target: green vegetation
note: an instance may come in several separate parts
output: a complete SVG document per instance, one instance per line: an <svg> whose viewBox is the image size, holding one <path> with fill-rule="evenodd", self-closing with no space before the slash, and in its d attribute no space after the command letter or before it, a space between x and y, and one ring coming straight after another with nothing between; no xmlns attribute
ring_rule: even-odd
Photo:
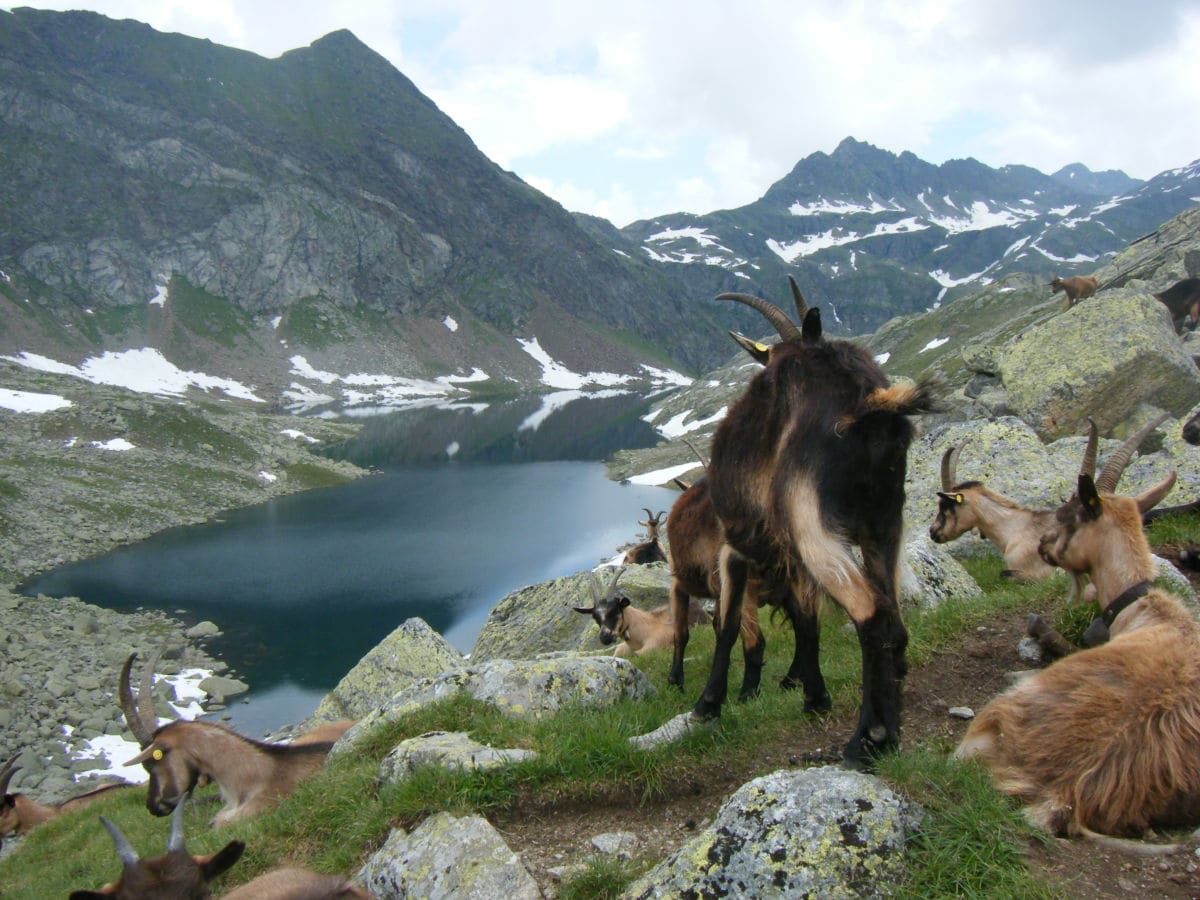
<svg viewBox="0 0 1200 900"><path fill-rule="evenodd" d="M177 322L193 334L210 340L226 348L234 348L239 338L249 337L252 325L250 316L226 298L213 295L192 285L181 276L173 276L170 280L168 293L171 312Z"/></svg>
<svg viewBox="0 0 1200 900"><path fill-rule="evenodd" d="M695 630L686 666L687 690L681 694L665 686L670 654L665 651L634 660L660 690L650 699L625 702L602 714L571 709L542 722L509 720L489 706L462 697L443 702L376 731L354 752L340 757L271 813L214 832L205 823L217 810L215 788L204 789L187 819L188 847L192 853L210 853L234 838L249 845L244 859L222 880L223 891L281 863L299 861L319 871L353 873L396 825L410 827L437 810L504 817L519 809L553 809L558 803L649 802L676 794L682 785L721 771L751 771L768 743L802 744L807 725L801 693L765 689L759 698L744 704L730 703L718 729L694 733L677 745L647 753L632 749L626 738L648 731L689 706L707 671L713 640L710 629ZM983 770L949 759L950 746L940 738L929 745L911 740L904 750L881 761L878 774L927 810L925 822L909 848L909 881L897 887L901 896L917 898L964 896L1055 897L1060 892L1031 873L1023 859L1031 844L1049 839L1027 825L1013 802L993 791ZM34 832L21 850L0 864L6 900L61 895L76 887L96 887L116 876L118 866L108 838L95 819L100 813L117 822L143 854L160 853L166 838L167 822L145 815L140 789L115 798ZM1065 606L1066 576L1019 585L1001 577L1004 561L990 557L970 562L967 567L986 592L982 599L951 599L934 610L908 613L911 667L924 665L985 622L1037 612L1056 614ZM537 750L538 758L492 773L451 773L428 768L402 784L380 790L374 779L380 759L400 740L435 730L466 730L481 743ZM822 660L836 708L849 718L858 701L859 651L839 609L824 613ZM596 859L563 886L563 897L612 897L657 859L622 864ZM768 652L763 684L772 686L785 673L787 654ZM791 638L782 622L764 622L771 644L787 647ZM730 684L740 682L739 662L735 662ZM1192 525L1187 539L1200 540L1200 530Z"/></svg>

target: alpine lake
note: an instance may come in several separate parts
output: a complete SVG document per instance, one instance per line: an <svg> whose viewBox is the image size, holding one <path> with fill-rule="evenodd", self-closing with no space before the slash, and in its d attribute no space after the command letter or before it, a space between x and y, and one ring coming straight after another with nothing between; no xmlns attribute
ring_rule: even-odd
<svg viewBox="0 0 1200 900"><path fill-rule="evenodd" d="M602 461L619 449L655 445L660 436L640 418L650 407L647 397L626 394L555 401L552 397L529 397L499 403L372 412L355 441L321 451L375 470L374 474L343 486L282 497L259 506L228 512L219 521L175 529L108 554L55 569L21 587L25 593L76 598L117 610L160 609L190 624L212 620L223 632L206 643L251 689L218 715L233 728L253 738L304 719L360 658L406 619L420 616L462 653L468 653L493 605L517 588L593 568L642 533L643 507L668 510L677 493L666 488L616 483L608 478Z"/></svg>

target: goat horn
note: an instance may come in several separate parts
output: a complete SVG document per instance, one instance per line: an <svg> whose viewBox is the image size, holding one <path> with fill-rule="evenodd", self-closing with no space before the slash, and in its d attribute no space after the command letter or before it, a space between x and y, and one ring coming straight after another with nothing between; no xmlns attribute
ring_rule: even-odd
<svg viewBox="0 0 1200 900"><path fill-rule="evenodd" d="M943 455L941 466L942 491L950 491L957 482L956 468L958 460L962 450L966 443L965 439L954 447L947 449Z"/></svg>
<svg viewBox="0 0 1200 900"><path fill-rule="evenodd" d="M1111 493L1115 491L1118 482L1134 453L1150 433L1156 429L1170 416L1166 413L1162 413L1145 424L1126 440L1109 458L1099 476L1095 481L1097 491Z"/></svg>
<svg viewBox="0 0 1200 900"><path fill-rule="evenodd" d="M104 817L100 815L100 821L110 835L115 845L117 854L126 870L137 866L139 861L138 855L128 840L114 824Z"/></svg>
<svg viewBox="0 0 1200 900"><path fill-rule="evenodd" d="M118 697L120 707L127 725L142 748L147 747L153 740L152 732L147 730L138 713L132 694L129 678L131 668L137 654L131 653L123 665L120 673Z"/></svg>
<svg viewBox="0 0 1200 900"><path fill-rule="evenodd" d="M171 817L171 824L167 847L168 852L186 850L183 831L184 808L191 795L189 790L181 799L173 811Z"/></svg>
<svg viewBox="0 0 1200 900"><path fill-rule="evenodd" d="M800 330L782 311L765 299L742 293L722 293L715 298L719 300L731 300L750 306L760 312L776 330L782 339L787 340L799 338L801 334Z"/></svg>
<svg viewBox="0 0 1200 900"><path fill-rule="evenodd" d="M803 297L799 287L793 276L789 275L788 279L790 287L797 313L797 321L803 322L809 308Z"/></svg>
<svg viewBox="0 0 1200 900"><path fill-rule="evenodd" d="M693 451L703 468L707 469L708 463L702 454L694 444L687 438L683 436L682 441Z"/></svg>
<svg viewBox="0 0 1200 900"><path fill-rule="evenodd" d="M13 776L21 767L16 764L19 754L9 759L0 770L0 799L8 792L9 784Z"/></svg>
<svg viewBox="0 0 1200 900"><path fill-rule="evenodd" d="M1081 467L1080 474L1085 474L1094 479L1098 442L1098 430L1096 424L1092 418L1088 416L1089 429L1087 442Z"/></svg>
<svg viewBox="0 0 1200 900"><path fill-rule="evenodd" d="M623 565L618 567L614 575L609 584L604 597L604 602L611 601L615 593L617 583L626 568Z"/></svg>
<svg viewBox="0 0 1200 900"><path fill-rule="evenodd" d="M649 519L653 519L654 518L654 514L652 512L649 508L644 508L642 509L646 512L648 520Z"/></svg>

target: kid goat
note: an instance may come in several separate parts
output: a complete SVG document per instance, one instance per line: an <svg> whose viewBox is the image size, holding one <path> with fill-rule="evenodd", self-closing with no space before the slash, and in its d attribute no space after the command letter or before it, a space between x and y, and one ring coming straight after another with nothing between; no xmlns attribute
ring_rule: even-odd
<svg viewBox="0 0 1200 900"><path fill-rule="evenodd" d="M218 724L196 721L174 721L157 728L151 693L154 657L144 670L136 705L130 688L130 670L136 654L129 655L120 672L119 701L127 723L143 750L123 765L141 764L150 775L146 807L155 816L169 815L203 777L217 783L226 805L212 820L217 826L258 814L294 790L298 782L319 772L336 738L353 723L343 722L325 726L289 744L269 743L246 738Z"/></svg>
<svg viewBox="0 0 1200 900"><path fill-rule="evenodd" d="M101 798L108 796L114 791L133 787L128 783L106 784L56 804L42 804L22 793L7 793L11 779L21 767L16 765L17 757L13 756L0 770L0 844L5 836L12 834L22 835L49 820L70 811L84 807Z"/></svg>
<svg viewBox="0 0 1200 900"><path fill-rule="evenodd" d="M908 415L931 408L929 386L893 387L869 352L852 342L823 339L818 309L809 309L797 292L796 303L803 324L798 328L781 310L763 299L742 294L721 294L717 299L743 303L759 311L783 338L766 354L765 365L718 426L712 446L708 479L713 508L721 524L725 545L720 552L722 616L710 678L692 713L700 719L718 716L726 696L731 649L738 636L746 587L752 576L788 582L794 595L814 613L820 592L828 593L849 615L856 628L862 652L862 700L858 725L843 752L848 763L863 764L873 753L898 743L907 634L899 612L897 575L907 451L914 433ZM854 544L862 550L862 564L851 553Z"/></svg>
<svg viewBox="0 0 1200 900"><path fill-rule="evenodd" d="M1173 596L1151 586L1157 572L1141 525L1143 512L1157 503L1173 485L1175 473L1137 497L1123 497L1099 490L1086 470L1079 474L1077 495L1057 511L1055 524L1041 544L1045 560L1071 572L1090 574L1112 640L1066 657L1026 679L986 705L969 728L955 755L980 760L991 772L996 788L1021 800L1030 821L1053 832L1091 836L1136 835L1149 826L1195 825L1200 817L1200 626Z"/></svg>

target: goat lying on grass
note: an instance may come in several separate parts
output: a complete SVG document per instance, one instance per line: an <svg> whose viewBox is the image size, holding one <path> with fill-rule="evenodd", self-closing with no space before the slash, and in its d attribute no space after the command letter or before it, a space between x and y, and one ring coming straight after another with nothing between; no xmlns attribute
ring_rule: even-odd
<svg viewBox="0 0 1200 900"><path fill-rule="evenodd" d="M843 752L849 764L867 764L871 755L898 743L907 635L899 614L897 574L907 452L914 432L908 415L931 408L930 387L893 387L867 350L848 341L825 341L818 309L809 309L796 290L795 299L802 326L797 327L781 310L763 299L742 294L721 294L718 299L743 303L761 312L783 339L765 353L765 365L718 426L712 446L708 480L712 504L722 528L725 545L720 552L722 617L710 677L692 715L701 720L718 716L726 695L730 653L739 633L747 584L753 576L764 577L772 584L787 581L793 595L815 615L817 598L825 592L847 611L858 632L863 663L862 700L858 725ZM861 548L862 564L855 559L852 546Z"/></svg>
<svg viewBox="0 0 1200 900"><path fill-rule="evenodd" d="M1174 597L1151 586L1156 571L1141 524L1141 510L1157 503L1174 482L1174 473L1136 498L1100 492L1088 473L1080 472L1077 495L1057 511L1055 527L1045 536L1041 548L1046 560L1069 571L1090 574L1111 635L1110 642L1067 656L1024 680L988 704L972 722L955 755L979 760L988 768L998 789L1023 801L1028 820L1054 833L1092 836L1135 835L1151 826L1193 826L1200 818L1200 626Z"/></svg>
<svg viewBox="0 0 1200 900"><path fill-rule="evenodd" d="M1064 292L1066 299L1065 309L1070 309L1078 300L1090 298L1096 293L1098 286L1096 278L1088 276L1075 276L1064 279L1056 277L1048 284L1052 289L1052 294Z"/></svg>
<svg viewBox="0 0 1200 900"><path fill-rule="evenodd" d="M22 793L6 793L12 778L21 767L16 765L17 757L13 756L0 770L0 845L4 837L11 834L24 835L34 828L55 817L90 804L117 791L133 787L130 783L105 784L55 804L42 804Z"/></svg>
<svg viewBox="0 0 1200 900"><path fill-rule="evenodd" d="M671 646L674 632L671 607L663 605L652 610L642 610L632 605L631 597L616 592L617 583L625 567L618 567L605 592L598 591L594 575L592 583L593 603L591 607L573 607L575 611L592 617L599 627L600 642L607 646L622 640L613 653L619 657L638 655ZM692 625L709 622L709 616L698 603L693 601L686 609L684 616L685 622Z"/></svg>
<svg viewBox="0 0 1200 900"><path fill-rule="evenodd" d="M122 867L121 877L98 890L77 890L70 893L70 900L150 900L203 900L211 896L210 883L232 867L242 856L246 845L241 841L232 841L210 856L192 856L186 850L183 834L183 814L185 803L180 801L171 816L171 828L166 853L158 857L141 860L129 841L113 823L101 816L100 821L113 839ZM226 900L335 900L339 898L356 898L370 900L370 894L341 877L322 875L298 868L287 868L269 872L226 894Z"/></svg>
<svg viewBox="0 0 1200 900"><path fill-rule="evenodd" d="M657 562L664 562L668 559L659 541L659 529L664 511L660 511L656 516L647 508L643 508L647 515L647 520L637 522L647 528L647 540L629 549L626 553L623 560L624 564L647 564Z"/></svg>
<svg viewBox="0 0 1200 900"><path fill-rule="evenodd" d="M167 816L204 777L218 785L226 805L214 818L213 824L217 826L258 814L289 794L300 781L319 772L335 740L353 723L342 722L320 727L317 741L310 734L288 744L267 743L246 738L222 726L200 721L175 721L157 728L151 693L154 657L144 670L136 705L128 678L136 654L131 654L121 669L118 698L127 724L143 750L123 765L141 764L150 775L146 807L155 816Z"/></svg>

